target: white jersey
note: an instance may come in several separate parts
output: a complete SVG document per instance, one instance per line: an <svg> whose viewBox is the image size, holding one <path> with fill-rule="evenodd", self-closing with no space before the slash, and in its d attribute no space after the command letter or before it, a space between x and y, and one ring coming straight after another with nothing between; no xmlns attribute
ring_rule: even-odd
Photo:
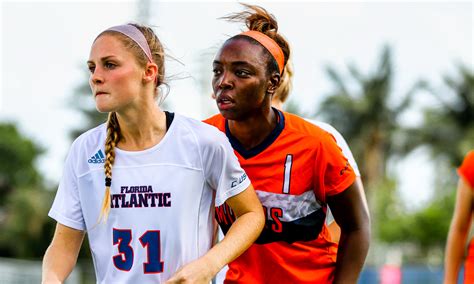
<svg viewBox="0 0 474 284"><path fill-rule="evenodd" d="M57 194L49 215L63 225L79 230L87 231L98 283L162 283L173 275L180 267L205 254L213 245L214 219L215 206L223 205L225 200L245 190L251 183L241 168L225 135L214 127L176 114L173 121L161 142L148 150L134 152L115 149L116 157L112 170L111 209L107 221L98 223L101 206L105 191L104 156L104 146L106 135L106 124L101 125L83 134L75 140L69 152Z"/></svg>

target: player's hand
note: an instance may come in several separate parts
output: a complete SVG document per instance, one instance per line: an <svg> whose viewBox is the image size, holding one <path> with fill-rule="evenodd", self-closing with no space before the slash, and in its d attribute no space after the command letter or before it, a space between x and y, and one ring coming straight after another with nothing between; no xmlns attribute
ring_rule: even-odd
<svg viewBox="0 0 474 284"><path fill-rule="evenodd" d="M186 265L181 268L169 279L164 284L175 284L182 283L186 284L190 283L209 284L214 276L215 276L220 269L219 267L204 258L201 258Z"/></svg>

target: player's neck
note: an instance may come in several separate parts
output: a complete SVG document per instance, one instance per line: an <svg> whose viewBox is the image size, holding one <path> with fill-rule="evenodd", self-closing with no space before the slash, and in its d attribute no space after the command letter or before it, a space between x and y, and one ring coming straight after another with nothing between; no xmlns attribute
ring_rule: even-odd
<svg viewBox="0 0 474 284"><path fill-rule="evenodd" d="M277 124L277 117L272 108L267 112L258 114L241 121L237 121L231 120L228 121L231 134L236 138L245 149L251 149L257 146L262 143L275 128Z"/></svg>
<svg viewBox="0 0 474 284"><path fill-rule="evenodd" d="M118 114L118 117L122 138L119 143L118 148L129 151L138 151L150 148L158 144L162 139L166 133L166 117L165 113L155 106L154 108L150 109L142 110L142 113L134 115L122 115Z"/></svg>

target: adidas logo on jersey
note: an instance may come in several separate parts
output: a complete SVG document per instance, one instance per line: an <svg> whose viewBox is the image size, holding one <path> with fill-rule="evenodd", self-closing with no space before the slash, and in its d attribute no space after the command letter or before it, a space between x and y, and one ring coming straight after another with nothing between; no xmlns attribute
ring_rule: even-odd
<svg viewBox="0 0 474 284"><path fill-rule="evenodd" d="M95 164L100 163L104 163L105 161L105 157L101 149L98 152L89 159L88 158L88 163L92 163Z"/></svg>

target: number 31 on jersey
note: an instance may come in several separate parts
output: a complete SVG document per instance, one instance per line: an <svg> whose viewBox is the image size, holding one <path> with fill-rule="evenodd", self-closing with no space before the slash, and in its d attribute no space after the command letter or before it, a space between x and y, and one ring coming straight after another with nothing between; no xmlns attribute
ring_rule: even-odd
<svg viewBox="0 0 474 284"><path fill-rule="evenodd" d="M143 262L143 270L145 274L154 274L163 272L164 263L161 259L160 230L150 230L143 233L139 239L142 246L147 252L147 258L146 262ZM132 240L132 231L129 229L119 229L113 228L113 243L118 249L118 253L113 258L113 262L116 268L123 271L130 271L133 265L134 259L134 252L130 244Z"/></svg>

